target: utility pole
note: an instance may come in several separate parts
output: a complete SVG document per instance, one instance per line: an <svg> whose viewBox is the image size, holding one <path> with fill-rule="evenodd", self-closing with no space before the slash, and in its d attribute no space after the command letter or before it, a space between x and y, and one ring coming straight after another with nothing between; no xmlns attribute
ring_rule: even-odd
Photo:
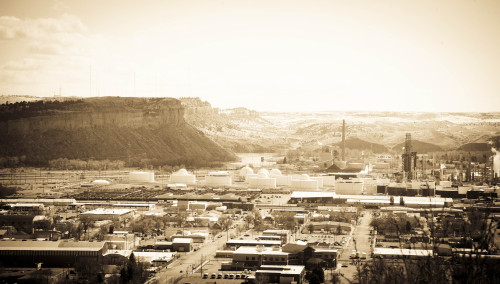
<svg viewBox="0 0 500 284"><path fill-rule="evenodd" d="M200 270L200 274L203 278L203 254L201 254Z"/></svg>

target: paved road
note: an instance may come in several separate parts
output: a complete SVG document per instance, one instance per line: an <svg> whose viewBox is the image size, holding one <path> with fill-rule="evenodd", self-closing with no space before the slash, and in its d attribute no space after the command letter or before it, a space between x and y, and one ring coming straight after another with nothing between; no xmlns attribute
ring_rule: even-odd
<svg viewBox="0 0 500 284"><path fill-rule="evenodd" d="M236 225L234 229L230 229L228 234L225 232L220 233L222 237L207 241L199 250L188 253L178 253L182 256L170 264L167 268L160 271L155 278L160 283L165 283L163 284L172 283L177 278L183 276L189 276L196 267L198 267L202 260L206 261L215 257L216 251L222 249L227 240L227 235L236 234ZM237 225L246 222L242 219L234 223ZM200 273L199 269L196 273Z"/></svg>
<svg viewBox="0 0 500 284"><path fill-rule="evenodd" d="M353 260L350 258L352 250L358 251L361 253L366 251L367 259L369 259L371 255L370 232L371 227L370 224L372 217L371 213L367 211L364 211L364 216L360 218L359 225L356 226L352 235L349 239L347 244L344 250L339 259L338 264L349 264L347 268L341 268L340 271L344 276L345 278L341 277L342 283L346 283L350 282L345 279L346 278L351 281L354 281L356 270L355 265L352 265Z"/></svg>

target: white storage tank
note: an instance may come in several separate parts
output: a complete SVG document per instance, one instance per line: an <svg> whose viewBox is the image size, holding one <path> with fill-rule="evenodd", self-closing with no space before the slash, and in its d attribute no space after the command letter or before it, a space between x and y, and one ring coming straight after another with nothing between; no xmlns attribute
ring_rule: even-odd
<svg viewBox="0 0 500 284"><path fill-rule="evenodd" d="M129 181L132 182L154 182L155 180L155 176L154 172L146 172L138 171L134 171L129 173Z"/></svg>
<svg viewBox="0 0 500 284"><path fill-rule="evenodd" d="M291 184L292 177L290 176L286 176L282 175L282 172L278 169L272 169L270 172L270 177L275 178L276 180L276 185L279 186L290 186Z"/></svg>
<svg viewBox="0 0 500 284"><path fill-rule="evenodd" d="M217 171L215 172L210 172L205 178L205 184L208 186L231 186L232 184L232 176L226 171Z"/></svg>
<svg viewBox="0 0 500 284"><path fill-rule="evenodd" d="M250 187L261 188L265 188L267 189L272 188L276 188L276 178L273 178L269 177L269 173L264 169L260 169L256 177L250 177L249 179L249 183Z"/></svg>
<svg viewBox="0 0 500 284"><path fill-rule="evenodd" d="M170 176L170 183L174 183L175 184L179 183L189 185L195 185L196 183L196 176L192 174L189 174L186 169L180 169L180 170Z"/></svg>
<svg viewBox="0 0 500 284"><path fill-rule="evenodd" d="M311 179L308 174L304 174L300 175L296 175L292 176L291 183L292 190L293 189L302 189L317 190L318 188L318 180Z"/></svg>
<svg viewBox="0 0 500 284"><path fill-rule="evenodd" d="M450 181L446 181L442 180L441 182L440 180L440 185L444 187L442 188L447 188L452 187L452 182Z"/></svg>
<svg viewBox="0 0 500 284"><path fill-rule="evenodd" d="M323 178L321 177L311 177L312 180L316 180L318 184L316 185L320 188L324 187L323 186Z"/></svg>
<svg viewBox="0 0 500 284"><path fill-rule="evenodd" d="M327 186L331 187L335 186L335 180L336 180L334 175L330 175L326 174L324 175L322 175L323 182L323 186Z"/></svg>
<svg viewBox="0 0 500 284"><path fill-rule="evenodd" d="M247 179L247 175L254 175L254 173L253 169L247 166L246 166L242 168L241 168L239 172L239 174L240 178L245 179L243 180L248 181Z"/></svg>
<svg viewBox="0 0 500 284"><path fill-rule="evenodd" d="M363 191L363 183L350 180L340 180L336 182L335 188L335 192L336 194L347 195L361 195Z"/></svg>

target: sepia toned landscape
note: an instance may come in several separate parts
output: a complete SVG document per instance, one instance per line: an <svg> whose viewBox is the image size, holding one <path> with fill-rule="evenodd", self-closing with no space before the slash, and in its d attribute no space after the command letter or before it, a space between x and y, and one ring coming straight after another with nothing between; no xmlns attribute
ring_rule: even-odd
<svg viewBox="0 0 500 284"><path fill-rule="evenodd" d="M0 283L145 283L149 284L236 283L250 284L389 283L500 283L500 89L498 84L500 39L498 35L500 4L494 1L318 1L197 1L156 1L0 0L0 219Z"/></svg>

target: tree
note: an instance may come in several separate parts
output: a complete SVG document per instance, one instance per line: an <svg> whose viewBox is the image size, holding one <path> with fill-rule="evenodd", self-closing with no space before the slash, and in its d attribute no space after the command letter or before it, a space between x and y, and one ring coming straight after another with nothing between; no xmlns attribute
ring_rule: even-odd
<svg viewBox="0 0 500 284"><path fill-rule="evenodd" d="M412 227L410 222L408 221L406 221L406 231L409 232L412 230Z"/></svg>
<svg viewBox="0 0 500 284"><path fill-rule="evenodd" d="M441 256L437 254L411 259L404 258L395 260L390 260L373 258L366 262L358 265L356 279L360 284L369 283L500 283L500 277L498 273L498 262L490 260L489 255L499 250L494 241L497 223L490 220L488 212L472 211L463 216L463 222L457 223L464 227L459 232L460 236L471 250L469 253L454 253L450 256ZM440 244L441 237L447 235L445 227L451 224L445 219L435 223L433 214L428 214L428 236L431 242L426 249L432 250ZM392 217L390 222L383 223L378 220L373 220L379 227L384 226L395 227L398 234L404 233L413 227L412 218L396 218ZM482 254L484 250L488 251L486 255ZM405 222L403 227L400 222Z"/></svg>
<svg viewBox="0 0 500 284"><path fill-rule="evenodd" d="M232 218L231 220L227 215L224 215L219 218L218 222L221 227L221 229L227 233L227 241L229 238L228 232L233 222Z"/></svg>
<svg viewBox="0 0 500 284"><path fill-rule="evenodd" d="M311 270L306 272L306 276L305 277L309 282L311 284L318 284L323 283L325 279L324 270L320 267L316 267Z"/></svg>
<svg viewBox="0 0 500 284"><path fill-rule="evenodd" d="M149 272L145 268L143 263L136 262L134 254L132 253L128 261L124 264L120 270L120 283L144 283L149 276Z"/></svg>
<svg viewBox="0 0 500 284"><path fill-rule="evenodd" d="M255 223L255 215L251 212L249 213L245 216L245 225L247 230L250 229L250 226L254 227Z"/></svg>
<svg viewBox="0 0 500 284"><path fill-rule="evenodd" d="M314 225L313 224L309 224L308 227L309 233L312 233L314 230Z"/></svg>

